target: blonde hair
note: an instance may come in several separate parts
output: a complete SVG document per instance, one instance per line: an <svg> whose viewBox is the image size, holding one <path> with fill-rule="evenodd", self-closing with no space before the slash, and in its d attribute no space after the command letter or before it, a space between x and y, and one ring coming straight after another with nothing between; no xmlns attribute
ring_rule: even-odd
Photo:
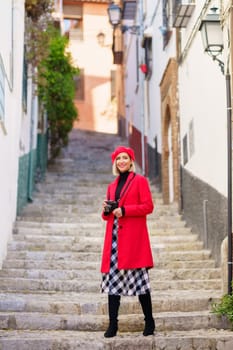
<svg viewBox="0 0 233 350"><path fill-rule="evenodd" d="M120 173L120 172L117 167L116 164L116 159L115 159L112 166L112 172L114 176L118 176ZM136 170L135 164L134 161L131 160L131 165L129 170L127 171L131 172L135 172Z"/></svg>

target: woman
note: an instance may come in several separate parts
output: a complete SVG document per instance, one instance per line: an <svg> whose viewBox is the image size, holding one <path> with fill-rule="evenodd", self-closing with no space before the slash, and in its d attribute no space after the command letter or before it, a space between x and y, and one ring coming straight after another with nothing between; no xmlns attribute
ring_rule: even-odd
<svg viewBox="0 0 233 350"><path fill-rule="evenodd" d="M146 215L153 211L153 203L148 183L145 177L135 173L134 157L134 151L130 148L119 145L112 154L113 172L117 177L108 187L107 192L107 198L103 203L103 207L102 218L107 221L101 268L102 276L102 292L108 293L109 322L109 326L104 335L106 338L113 337L117 334L118 326L118 312L120 304L120 299L122 295L137 295L145 317L145 327L143 333L144 336L153 335L155 328L155 323L153 319L148 270L153 267L153 261L146 221Z"/></svg>

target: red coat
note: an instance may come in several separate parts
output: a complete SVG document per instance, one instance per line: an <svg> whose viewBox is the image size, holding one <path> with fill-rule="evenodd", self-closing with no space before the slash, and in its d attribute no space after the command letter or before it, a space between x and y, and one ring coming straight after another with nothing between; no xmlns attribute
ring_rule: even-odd
<svg viewBox="0 0 233 350"><path fill-rule="evenodd" d="M119 207L124 206L125 210L125 215L119 219L118 238L118 269L133 269L146 267L149 268L153 267L153 261L146 220L146 215L152 213L154 207L150 190L147 179L143 176L138 174L134 177L134 173L130 173L122 190L123 196L120 198ZM114 219L114 215L112 213L106 216L102 212L102 218L107 221L102 257L101 272L104 273L108 273L110 268L110 261L112 241L112 232ZM115 181L108 186L107 194L107 198L113 200L115 199L115 193L119 179L118 176Z"/></svg>

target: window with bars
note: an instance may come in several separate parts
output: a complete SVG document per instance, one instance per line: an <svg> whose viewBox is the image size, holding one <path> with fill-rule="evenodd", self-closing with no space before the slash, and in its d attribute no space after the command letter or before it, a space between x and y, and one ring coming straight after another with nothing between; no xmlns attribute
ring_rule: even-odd
<svg viewBox="0 0 233 350"><path fill-rule="evenodd" d="M187 27L189 21L193 13L195 6L195 0L172 0L172 7L173 27L179 28L183 28Z"/></svg>

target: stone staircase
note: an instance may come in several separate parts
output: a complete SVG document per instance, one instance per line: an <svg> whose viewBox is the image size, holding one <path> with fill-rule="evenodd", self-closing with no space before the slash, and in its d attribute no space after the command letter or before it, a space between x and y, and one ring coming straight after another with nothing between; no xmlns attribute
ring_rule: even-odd
<svg viewBox="0 0 233 350"><path fill-rule="evenodd" d="M109 156L115 145L122 142L117 136L73 130L70 136L70 143L62 156L50 167L44 183L39 185L33 203L29 204L16 222L12 241L9 244L7 257L0 272L0 350L97 350L101 349L112 350L132 349L175 350L233 350L233 332L224 329L220 318L211 313L211 303L218 300L221 295L221 269L216 268L210 252L204 249L197 236L187 227L179 214L176 204L163 205L161 196L153 186L151 187L156 207L153 214L148 217L155 267L150 273L153 307L157 330L155 336L142 337L143 317L137 298L131 297L122 298L119 320L119 335L110 339L105 339L102 335L108 324L107 309L107 295L100 294L100 259L105 224L100 217L101 207L107 185L111 178L111 165Z"/></svg>

